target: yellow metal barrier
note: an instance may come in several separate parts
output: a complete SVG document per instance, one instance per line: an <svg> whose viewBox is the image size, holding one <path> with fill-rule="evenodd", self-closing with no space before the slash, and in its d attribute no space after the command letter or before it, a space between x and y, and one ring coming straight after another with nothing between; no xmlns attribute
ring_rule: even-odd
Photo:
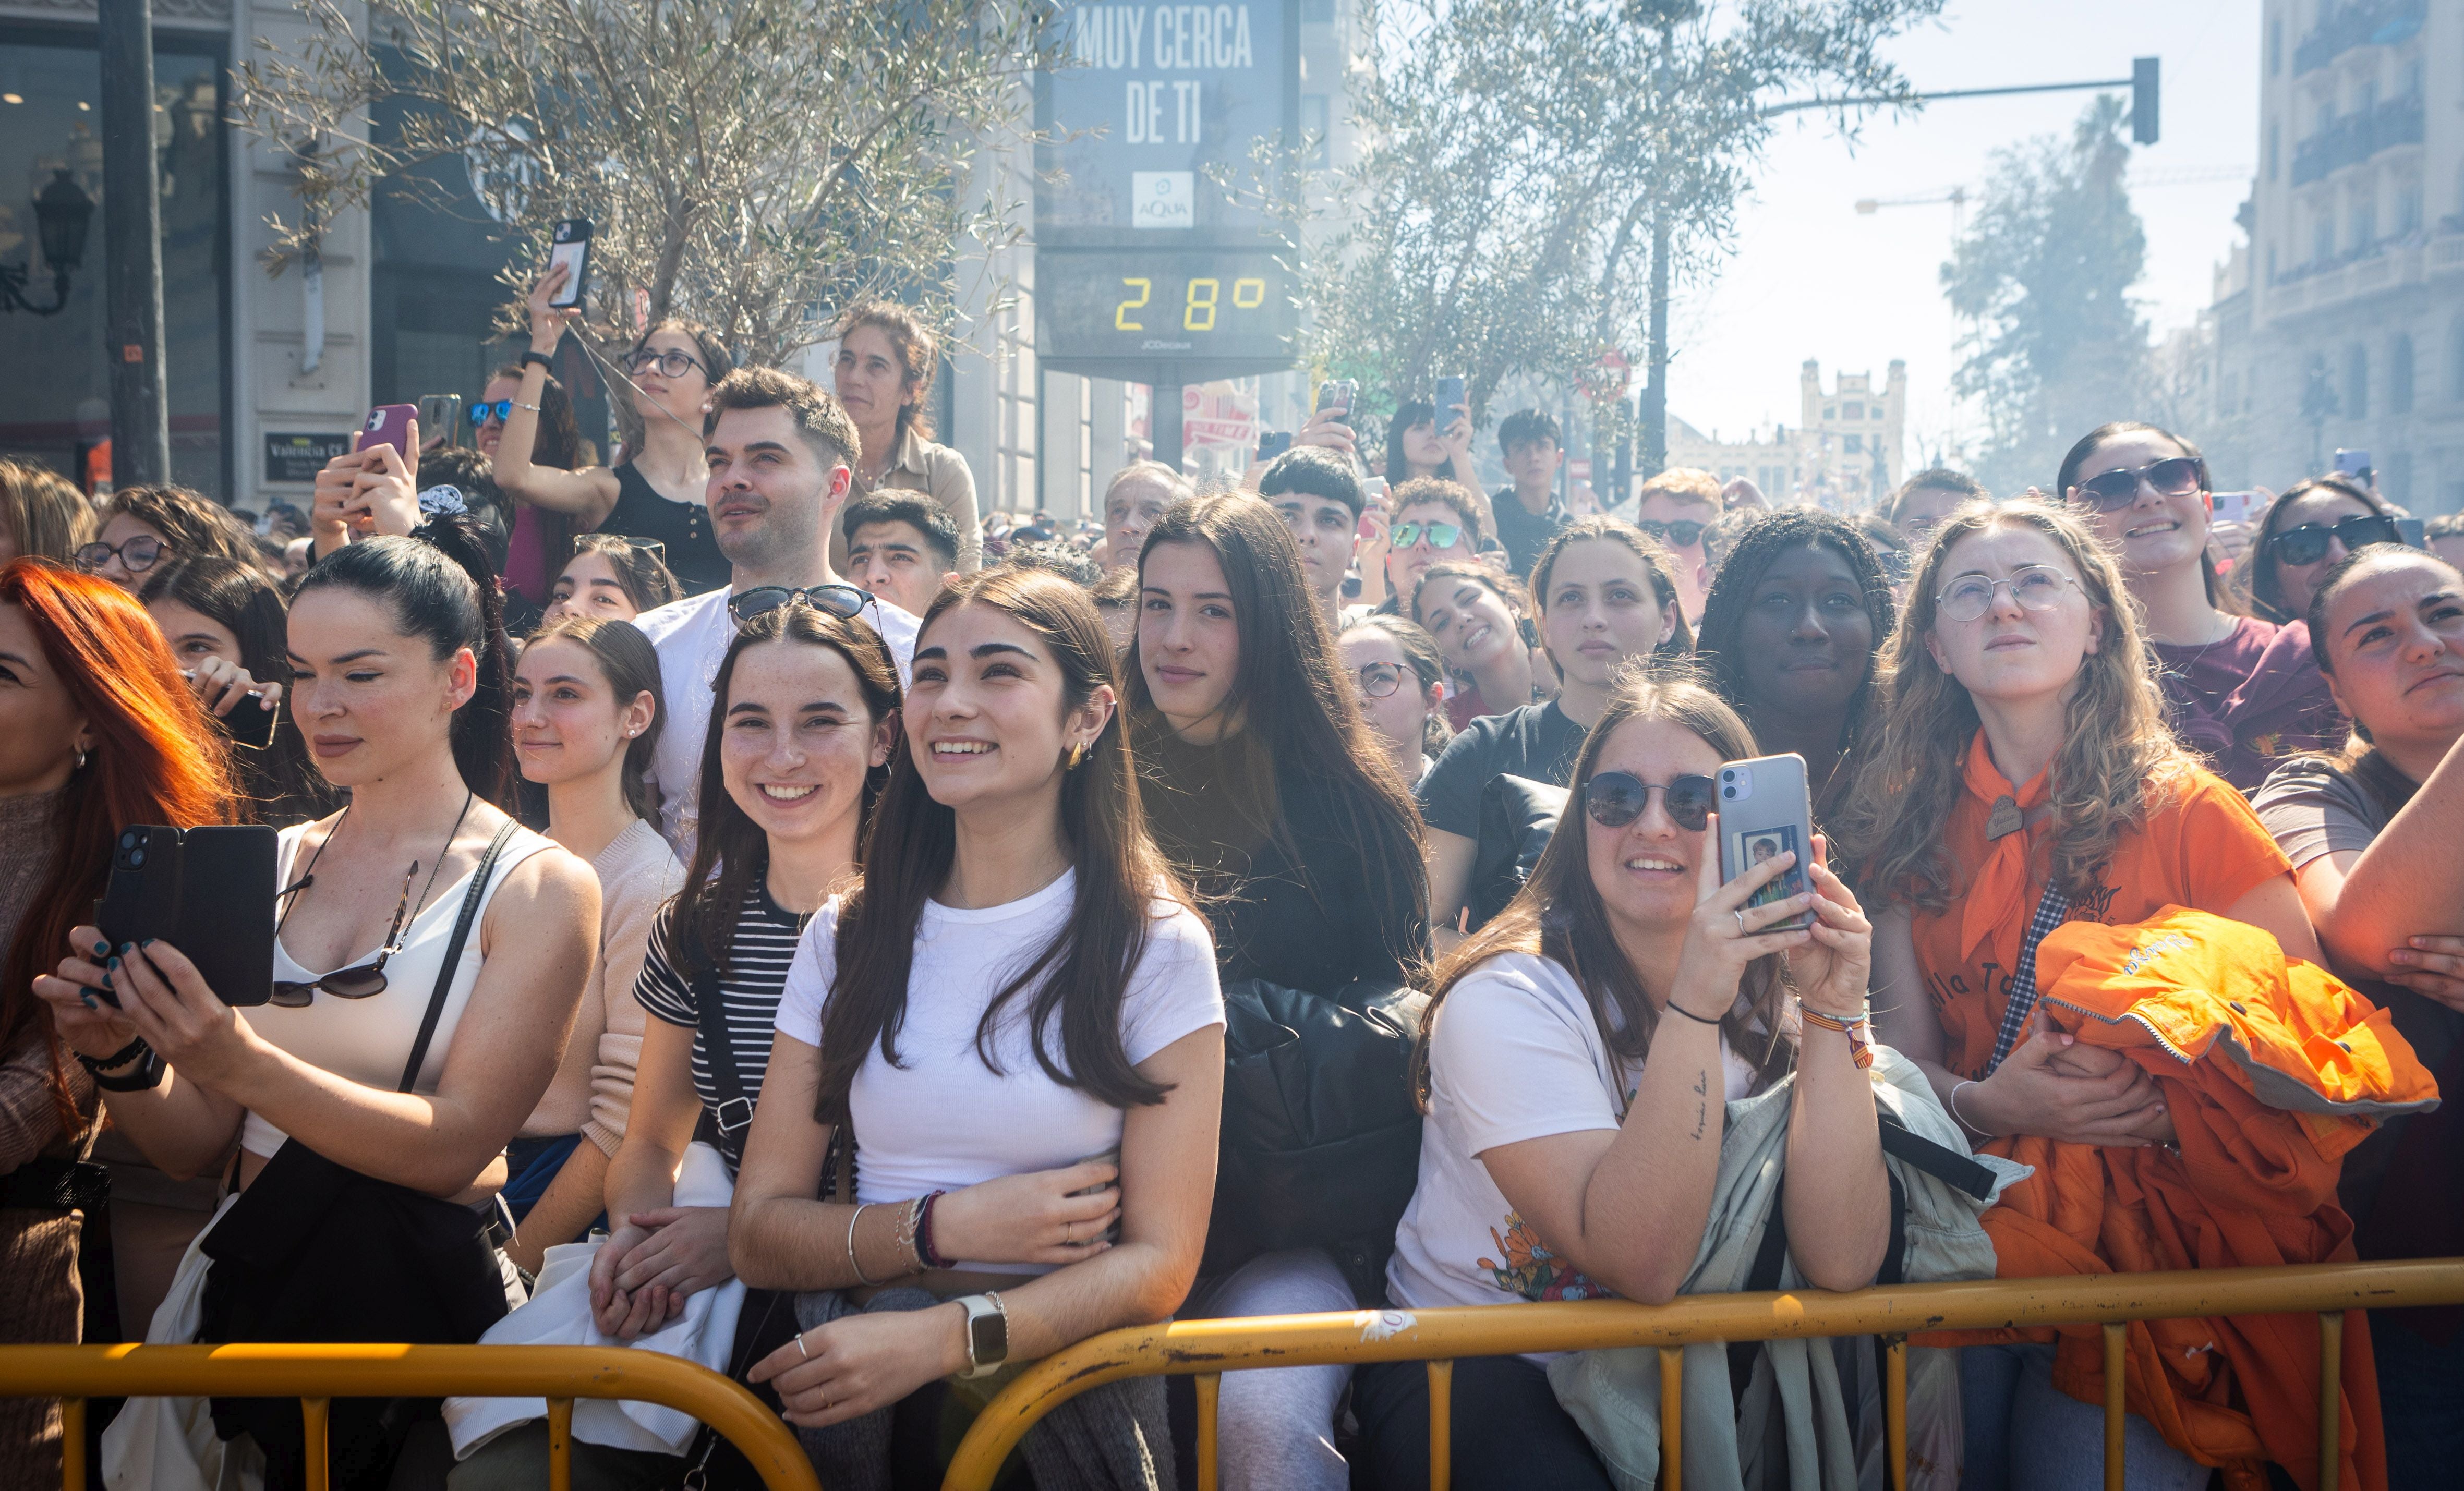
<svg viewBox="0 0 2464 1491"><path fill-rule="evenodd" d="M1024 1432L1061 1402L1100 1384L1137 1375L1187 1374L1199 1377L1199 1491L1215 1491L1216 1390L1221 1372L1244 1369L1425 1360L1430 1370L1432 1491L1448 1491L1453 1358L1650 1346L1661 1348L1663 1491L1679 1491L1683 1346L1705 1343L1873 1334L1888 1342L1885 1414L1887 1460L1894 1489L1906 1487L1905 1337L1916 1332L2101 1324L2106 1366L2106 1486L2123 1486L2123 1351L2128 1323L2151 1319L2319 1312L2321 1325L2321 1486L2336 1486L2343 1311L2464 1303L2464 1259L1902 1285L1845 1293L1765 1293L1689 1297L1661 1307L1621 1302L1554 1303L1183 1322L1108 1332L1034 1364L987 1406L962 1441L943 1491L984 1491Z"/></svg>
<svg viewBox="0 0 2464 1491"><path fill-rule="evenodd" d="M543 1397L549 1402L551 1491L569 1491L573 1399L618 1399L656 1403L693 1415L733 1442L773 1491L821 1491L812 1467L790 1429L745 1388L694 1363L654 1352L608 1348L485 1346L326 1345L0 1347L0 1396L61 1397L66 1430L63 1485L70 1491L86 1486L84 1400L90 1397L196 1395L301 1397L311 1491L326 1491L326 1411L332 1397L457 1395Z"/></svg>

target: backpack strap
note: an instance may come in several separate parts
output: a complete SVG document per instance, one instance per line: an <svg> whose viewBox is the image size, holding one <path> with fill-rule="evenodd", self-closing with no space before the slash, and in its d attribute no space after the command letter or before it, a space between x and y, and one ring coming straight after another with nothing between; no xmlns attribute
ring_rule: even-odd
<svg viewBox="0 0 2464 1491"><path fill-rule="evenodd" d="M520 825L510 816L497 831L473 873L441 964L427 1007L397 1090L406 1093L411 1091L433 1037L470 933L493 872L504 847Z"/></svg>

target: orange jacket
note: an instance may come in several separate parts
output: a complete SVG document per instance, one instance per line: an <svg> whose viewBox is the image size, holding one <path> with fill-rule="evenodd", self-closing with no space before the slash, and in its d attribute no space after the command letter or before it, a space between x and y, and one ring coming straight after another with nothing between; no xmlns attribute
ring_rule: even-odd
<svg viewBox="0 0 2464 1491"><path fill-rule="evenodd" d="M2353 1259L2350 1219L2334 1204L2341 1159L2385 1116L2436 1106L2436 1085L2385 1012L2317 966L2285 957L2272 934L2224 917L2170 906L2136 926L2067 922L2042 940L2037 981L2050 1020L2083 1042L2122 1051L2157 1078L2178 1138L2175 1148L2102 1148L2028 1136L1996 1139L1983 1148L2037 1169L1982 1218L1997 1251L1997 1277L2017 1278L2321 1262ZM2148 1321L2129 1327L2126 1404L2199 1462L2224 1469L2232 1491L2261 1491L2267 1460L2283 1466L2305 1491L2317 1491L2318 1330L2307 1315ZM2343 1343L2342 1491L2384 1491L2387 1476L2365 1316L2349 1312ZM2074 1397L2102 1403L2100 1327L1961 1338L2059 1340L2055 1382Z"/></svg>

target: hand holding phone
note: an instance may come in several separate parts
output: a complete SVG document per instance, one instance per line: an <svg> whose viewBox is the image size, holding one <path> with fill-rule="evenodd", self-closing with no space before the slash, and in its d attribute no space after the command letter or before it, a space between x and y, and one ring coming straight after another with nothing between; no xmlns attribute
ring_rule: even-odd
<svg viewBox="0 0 2464 1491"><path fill-rule="evenodd" d="M407 456L417 450L418 411L413 406L405 404L376 406L367 415L357 449L363 455L380 446L389 445Z"/></svg>
<svg viewBox="0 0 2464 1491"><path fill-rule="evenodd" d="M1717 800L1721 831L1719 846L1722 885L1786 854L1795 857L1789 868L1757 890L1746 903L1747 909L1773 904L1806 891L1809 883L1804 869L1812 857L1813 833L1806 766L1801 756L1790 754L1727 763L1718 771ZM1803 913L1775 924L1770 930L1796 930L1812 919Z"/></svg>
<svg viewBox="0 0 2464 1491"><path fill-rule="evenodd" d="M580 308L585 294L590 247L594 232L592 222L584 217L561 221L554 226L550 263L551 271L564 271L564 279L551 290L547 304L556 309Z"/></svg>
<svg viewBox="0 0 2464 1491"><path fill-rule="evenodd" d="M1327 380L1319 384L1313 414L1327 416L1330 423L1350 426L1353 407L1357 401L1358 385L1355 380Z"/></svg>
<svg viewBox="0 0 2464 1491"><path fill-rule="evenodd" d="M106 944L162 939L187 955L209 989L227 1005L264 1005L273 997L276 833L264 826L208 826L188 829L135 824L117 835L105 894L97 909L98 928ZM118 1004L107 990L99 996Z"/></svg>

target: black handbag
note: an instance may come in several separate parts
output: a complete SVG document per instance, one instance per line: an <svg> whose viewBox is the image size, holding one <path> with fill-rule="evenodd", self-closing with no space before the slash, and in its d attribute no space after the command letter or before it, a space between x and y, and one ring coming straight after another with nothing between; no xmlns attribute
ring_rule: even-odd
<svg viewBox="0 0 2464 1491"><path fill-rule="evenodd" d="M1469 930L1477 930L1502 911L1526 884L1563 814L1570 792L1566 787L1502 773L1485 783L1482 791L1475 863L1464 900L1470 910Z"/></svg>
<svg viewBox="0 0 2464 1491"><path fill-rule="evenodd" d="M1253 979L1226 984L1226 1068L1218 1181L1203 1273L1220 1274L1263 1252L1308 1247L1327 1248L1349 1274L1365 1274L1372 1288L1417 1182L1421 1120L1414 1100L1409 1067L1427 997L1400 985L1353 982L1326 997Z"/></svg>

